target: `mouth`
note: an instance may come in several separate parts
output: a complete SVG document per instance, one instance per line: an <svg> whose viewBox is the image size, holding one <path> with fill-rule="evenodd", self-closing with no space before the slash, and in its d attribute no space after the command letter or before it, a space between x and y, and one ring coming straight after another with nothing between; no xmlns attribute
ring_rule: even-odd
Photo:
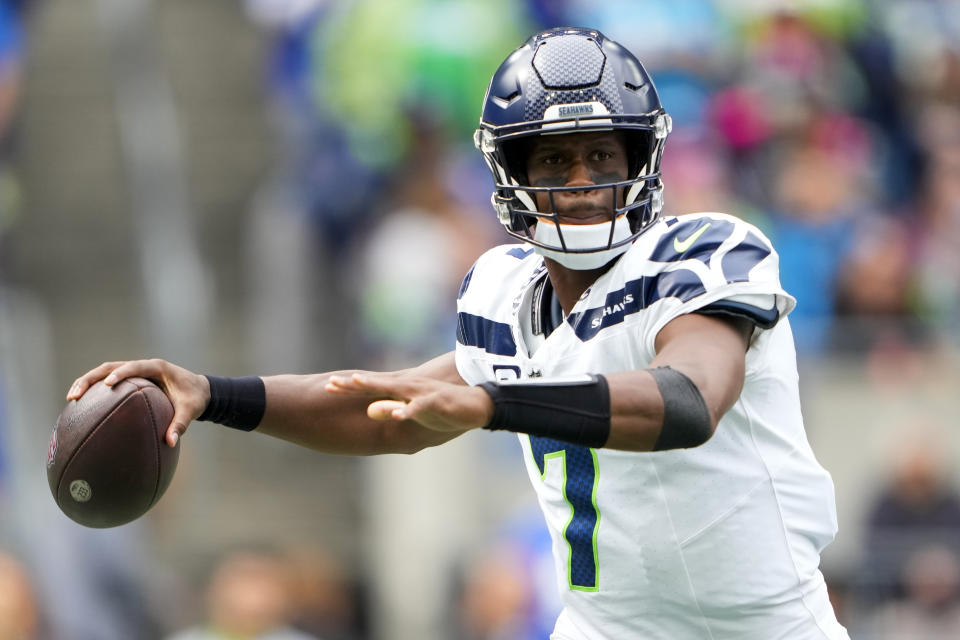
<svg viewBox="0 0 960 640"><path fill-rule="evenodd" d="M556 212L558 221L562 224L596 224L610 221L612 217L612 210L591 207L573 208L572 209L560 210Z"/></svg>

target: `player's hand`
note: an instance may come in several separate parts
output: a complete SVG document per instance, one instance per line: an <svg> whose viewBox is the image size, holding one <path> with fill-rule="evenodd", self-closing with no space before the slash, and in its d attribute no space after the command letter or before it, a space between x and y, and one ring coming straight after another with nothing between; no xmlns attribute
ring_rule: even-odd
<svg viewBox="0 0 960 640"><path fill-rule="evenodd" d="M105 385L110 387L129 377L140 377L150 379L160 387L172 402L175 412L166 434L166 440L169 446L173 447L192 421L202 414L210 399L209 384L205 376L197 374L161 359L106 362L91 370L75 380L66 395L67 402L77 400L96 382L103 380Z"/></svg>
<svg viewBox="0 0 960 640"><path fill-rule="evenodd" d="M374 420L412 420L429 429L444 432L464 431L486 426L492 418L494 410L493 402L488 393L481 388L447 383L432 378L370 373L358 374L350 376L331 376L326 386L327 392L378 397L367 407L367 415Z"/></svg>

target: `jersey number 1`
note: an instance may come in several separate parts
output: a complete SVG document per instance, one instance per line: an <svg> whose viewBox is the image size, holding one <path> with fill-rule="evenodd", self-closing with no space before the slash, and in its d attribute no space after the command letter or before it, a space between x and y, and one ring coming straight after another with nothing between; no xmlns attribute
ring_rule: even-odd
<svg viewBox="0 0 960 640"><path fill-rule="evenodd" d="M572 511L570 519L564 529L563 535L569 546L568 579L570 590L593 591L598 590L597 551L596 538L600 518L596 503L596 493L598 474L598 465L595 450L556 440L534 436L530 436L531 451L543 479L545 478L546 466L549 460L558 459L563 469L563 494Z"/></svg>

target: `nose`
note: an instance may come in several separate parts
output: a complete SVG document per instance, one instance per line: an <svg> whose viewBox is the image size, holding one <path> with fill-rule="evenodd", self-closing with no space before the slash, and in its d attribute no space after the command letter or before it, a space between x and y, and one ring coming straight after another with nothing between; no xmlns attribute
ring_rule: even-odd
<svg viewBox="0 0 960 640"><path fill-rule="evenodd" d="M570 187L579 186L584 186L586 187L596 185L590 173L586 164L583 160L578 158L572 162L567 173L566 186ZM574 193L587 193L586 189L584 192L571 192Z"/></svg>

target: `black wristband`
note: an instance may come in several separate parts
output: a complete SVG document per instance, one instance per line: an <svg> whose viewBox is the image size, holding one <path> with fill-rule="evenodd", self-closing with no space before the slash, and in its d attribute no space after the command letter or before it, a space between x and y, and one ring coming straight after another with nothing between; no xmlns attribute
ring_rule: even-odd
<svg viewBox="0 0 960 640"><path fill-rule="evenodd" d="M696 447L705 443L714 434L709 411L702 395L695 383L686 375L668 366L647 369L654 378L663 400L664 408L664 415L660 433L653 447L654 451Z"/></svg>
<svg viewBox="0 0 960 640"><path fill-rule="evenodd" d="M610 399L608 384L603 375L591 375L575 381L559 379L552 381L548 379L498 383L486 382L479 385L489 393L494 403L494 415L486 429L493 430L506 430L559 440L582 446L597 448L604 446L609 438L611 418Z"/></svg>
<svg viewBox="0 0 960 640"><path fill-rule="evenodd" d="M197 420L208 421L244 431L252 431L258 426L265 412L266 404L265 386L261 377L231 377L205 376L209 382L210 390L210 399L206 408Z"/></svg>

